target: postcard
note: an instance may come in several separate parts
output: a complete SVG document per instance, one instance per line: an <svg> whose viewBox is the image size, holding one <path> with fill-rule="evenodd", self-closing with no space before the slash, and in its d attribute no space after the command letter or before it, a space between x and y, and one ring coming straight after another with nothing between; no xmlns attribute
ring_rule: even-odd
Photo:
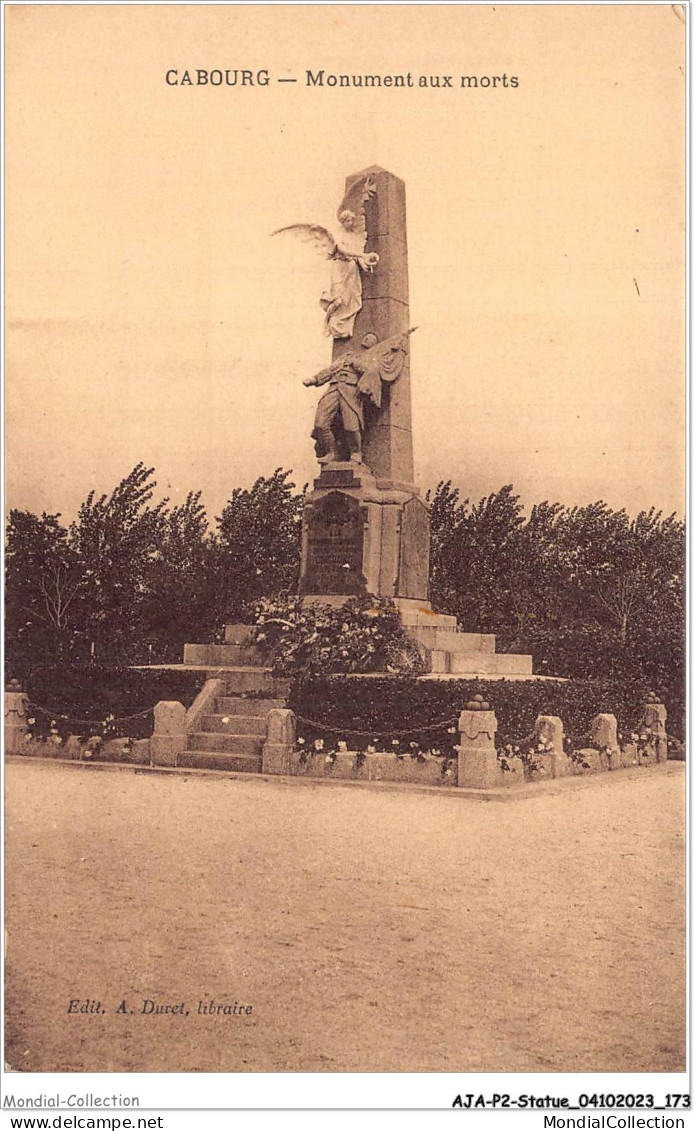
<svg viewBox="0 0 694 1131"><path fill-rule="evenodd" d="M531 1120L659 1115L665 1128L686 1115L685 988L685 7L671 4L15 4L6 5L5 710L5 1105L17 1113L149 1120L183 1107L370 1107L506 1108Z"/></svg>

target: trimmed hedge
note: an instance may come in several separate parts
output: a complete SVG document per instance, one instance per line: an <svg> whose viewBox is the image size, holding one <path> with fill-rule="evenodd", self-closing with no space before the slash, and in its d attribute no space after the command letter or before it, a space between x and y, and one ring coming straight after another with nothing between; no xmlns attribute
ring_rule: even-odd
<svg viewBox="0 0 694 1131"><path fill-rule="evenodd" d="M648 686L644 683L627 684L609 680L534 681L430 680L399 676L341 677L297 679L291 690L288 706L300 717L296 731L307 747L322 739L326 750L336 747L338 740L346 741L350 750L364 750L370 744L381 750L393 749L392 739L397 739L400 751L407 753L411 742L426 750L436 748L447 755L458 741L457 719L465 703L480 693L496 712L498 723L497 744L515 742L531 733L537 715L558 715L564 723L565 732L574 742L583 738L595 714L606 712L616 714L619 732L630 733L638 724ZM448 733L452 725L456 733Z"/></svg>
<svg viewBox="0 0 694 1131"><path fill-rule="evenodd" d="M181 701L185 707L190 706L204 682L206 673L163 670L142 670L119 666L81 665L57 667L49 666L34 669L26 679L24 687L30 701L27 715L35 720L30 729L35 737L46 737L53 730L63 736L107 733L109 737L145 738L151 736L153 729L153 707L161 700Z"/></svg>

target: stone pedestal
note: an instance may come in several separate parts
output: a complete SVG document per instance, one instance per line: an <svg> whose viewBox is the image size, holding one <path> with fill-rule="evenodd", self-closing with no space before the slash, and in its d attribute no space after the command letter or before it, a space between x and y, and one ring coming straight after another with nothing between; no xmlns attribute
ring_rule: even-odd
<svg viewBox="0 0 694 1131"><path fill-rule="evenodd" d="M299 594L348 598L366 592L385 597L426 599L428 584L429 552L429 529L428 510L414 489L381 487L367 466L350 463L334 463L322 469L305 503L302 534L302 567L299 588Z"/></svg>
<svg viewBox="0 0 694 1131"><path fill-rule="evenodd" d="M616 716L609 713L601 713L594 717L591 724L591 738L599 753L601 767L606 770L621 768L621 756L618 739L618 725Z"/></svg>
<svg viewBox="0 0 694 1131"><path fill-rule="evenodd" d="M296 736L296 717L290 709L274 708L267 713L267 737L263 747L262 758L262 772L266 774L287 774L293 772L293 755L295 750Z"/></svg>
<svg viewBox="0 0 694 1131"><path fill-rule="evenodd" d="M500 772L495 745L495 737L497 726L496 714L490 710L466 709L461 712L459 719L460 745L458 760L458 787L485 789L500 785Z"/></svg>
<svg viewBox="0 0 694 1131"><path fill-rule="evenodd" d="M4 741L6 754L16 754L22 752L25 745L24 740L29 731L26 720L28 698L15 681L11 681L4 695Z"/></svg>
<svg viewBox="0 0 694 1131"><path fill-rule="evenodd" d="M150 744L151 760L153 765L170 766L176 766L179 754L185 749L186 741L185 719L186 715L185 709L181 703L174 701L160 701L154 708L154 729Z"/></svg>
<svg viewBox="0 0 694 1131"><path fill-rule="evenodd" d="M641 726L651 737L648 742L653 759L658 762L667 761L668 755L666 722L667 718L667 711L664 704L654 697L644 704Z"/></svg>
<svg viewBox="0 0 694 1131"><path fill-rule="evenodd" d="M564 733L562 720L556 716L538 716L535 721L534 734L538 744L535 748L536 752L533 756L538 763L544 767L546 776L553 778L567 776L571 771L570 760L564 750ZM545 749L538 749L540 742L544 745Z"/></svg>

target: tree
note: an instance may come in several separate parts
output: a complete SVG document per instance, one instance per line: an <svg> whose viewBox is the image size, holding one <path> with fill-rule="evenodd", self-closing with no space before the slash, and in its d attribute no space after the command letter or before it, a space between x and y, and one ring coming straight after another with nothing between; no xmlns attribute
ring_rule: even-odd
<svg viewBox="0 0 694 1131"><path fill-rule="evenodd" d="M6 535L6 651L11 675L22 675L38 662L49 662L55 658L69 658L79 640L79 624L76 615L76 601L84 583L83 571L79 557L69 543L68 532L59 521L61 515L44 513L39 517L29 512L14 509L10 512Z"/></svg>
<svg viewBox="0 0 694 1131"><path fill-rule="evenodd" d="M684 681L684 525L674 515L664 518L652 508L631 519L624 510L614 512L602 501L573 509L545 501L534 506L527 518L510 484L472 505L449 482L441 483L428 498L431 508L431 600L437 609L454 614L466 630L494 632L500 649L533 653L536 671L562 676L611 676L650 683L673 704L682 700Z"/></svg>
<svg viewBox="0 0 694 1131"><path fill-rule="evenodd" d="M79 598L82 629L93 644L95 657L101 661L128 657L136 640L145 630L142 617L143 605L147 597L147 580L150 563L160 555L168 499L150 506L156 485L152 479L153 471L139 462L110 495L104 494L97 498L92 490L79 509L77 521L71 525L69 535L70 543L82 563L83 581Z"/></svg>
<svg viewBox="0 0 694 1131"><path fill-rule="evenodd" d="M301 516L306 488L299 494L293 494L296 485L288 480L291 472L277 468L269 478L259 477L250 490L236 488L218 518L217 551L217 582L222 588L221 610L229 621L240 620L249 615L253 605L260 597L284 591L296 591L300 565L300 544Z"/></svg>
<svg viewBox="0 0 694 1131"><path fill-rule="evenodd" d="M144 566L141 611L143 634L139 649L142 659L181 660L184 643L208 640L217 626L220 614L220 595L218 581L218 567L215 541L209 531L207 517L199 491L189 493L184 502L162 515L159 542L156 552L150 555Z"/></svg>

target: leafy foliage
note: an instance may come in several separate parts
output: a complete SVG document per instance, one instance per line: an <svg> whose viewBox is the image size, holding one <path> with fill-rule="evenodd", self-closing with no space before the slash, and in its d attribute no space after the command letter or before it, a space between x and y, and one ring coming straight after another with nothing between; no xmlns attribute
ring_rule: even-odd
<svg viewBox="0 0 694 1131"><path fill-rule="evenodd" d="M28 717L34 720L29 726L34 737L46 737L53 733L62 735L91 735L101 728L114 737L128 736L138 738L151 736L153 726L152 707L161 700L181 701L186 707L191 705L204 681L204 673L179 671L146 671L118 666L76 665L71 667L37 667L29 674L25 687L29 700Z"/></svg>
<svg viewBox="0 0 694 1131"><path fill-rule="evenodd" d="M259 600L296 590L300 553L300 521L305 491L297 491L288 471L278 469L247 488L235 488L214 524L209 524L199 492L191 492L180 505L156 500L153 471L139 463L108 496L89 492L72 525L62 525L59 515L12 510L7 528L6 577L6 663L9 675L22 677L41 664L180 662L183 643L216 640L224 622L249 621ZM428 495L431 511L431 603L437 611L455 614L463 630L496 633L498 649L533 653L536 672L578 679L599 679L657 691L668 707L668 731L681 736L684 724L684 523L651 509L632 518L599 502L571 509L545 500L526 512L510 484L476 502L463 498L449 480ZM283 643L287 671L360 671L377 653L359 658L358 624L363 608L354 624L338 617L320 646L296 622ZM398 663L379 653L373 665L404 667ZM347 648L339 644L339 628L348 623Z"/></svg>
<svg viewBox="0 0 694 1131"><path fill-rule="evenodd" d="M518 745L530 733L539 714L557 715L562 718L567 736L583 736L597 713L614 713L625 732L633 730L639 721L647 688L612 680L530 681L424 680L395 676L305 678L296 680L290 694L289 705L299 718L297 733L308 747L319 741L345 740L351 750L366 750L370 744L381 750L394 748L393 739L401 750L409 753L412 743L424 750L439 749L445 753L458 741L457 720L464 704L480 693L496 712L498 724L497 746Z"/></svg>
<svg viewBox="0 0 694 1131"><path fill-rule="evenodd" d="M341 672L398 672L421 673L426 667L423 652L405 633L397 607L389 600L368 595L353 598L337 608L323 603L305 604L296 596L286 596L262 600L257 606L255 620L258 627L256 641L264 647L273 668L278 675L317 675Z"/></svg>
<svg viewBox="0 0 694 1131"><path fill-rule="evenodd" d="M294 484L288 481L291 472L277 468L271 477L258 479L250 491L236 488L218 519L218 544L219 580L228 596L226 608L229 621L243 621L259 598L283 591L296 591L299 577L301 517L306 487L300 494L293 494Z"/></svg>
<svg viewBox="0 0 694 1131"><path fill-rule="evenodd" d="M90 492L69 529L62 525L59 516L12 510L7 528L6 579L7 606L6 665L11 676L24 677L37 665L63 661L69 663L133 663L181 661L183 643L214 639L223 624L249 616L258 598L298 579L300 522L303 493L296 494L288 472L277 469L270 478L260 477L249 490L235 489L217 521L217 528L211 532L199 491L190 493L182 504L170 507L167 499L155 503L153 471L139 463L109 495Z"/></svg>
<svg viewBox="0 0 694 1131"><path fill-rule="evenodd" d="M624 510L614 512L602 501L583 507L568 508L546 501L534 506L528 516L510 485L474 504L462 499L449 480L427 497L431 507L431 601L437 610L454 614L466 630L496 633L498 650L532 653L536 672L565 677L609 678L654 687L666 702L673 725L682 730L684 707L684 615L685 525L673 515L666 517L652 508L631 519Z"/></svg>

